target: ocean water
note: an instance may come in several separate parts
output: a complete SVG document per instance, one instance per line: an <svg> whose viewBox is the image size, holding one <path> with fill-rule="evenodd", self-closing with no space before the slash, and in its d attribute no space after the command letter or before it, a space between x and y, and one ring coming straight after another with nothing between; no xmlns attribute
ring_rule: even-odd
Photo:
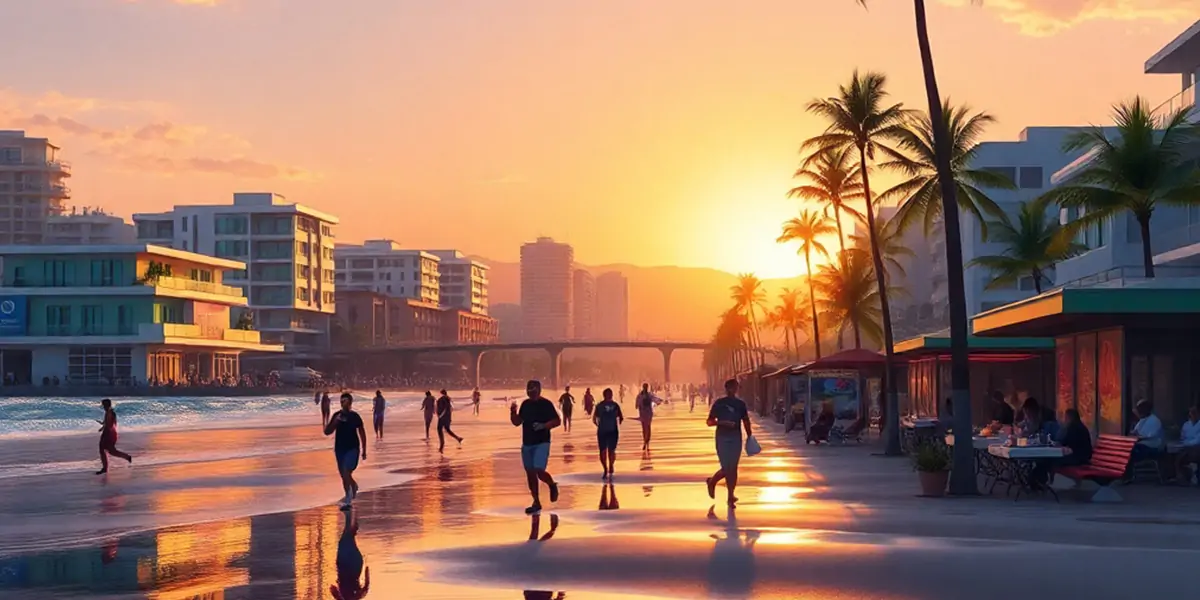
<svg viewBox="0 0 1200 600"><path fill-rule="evenodd" d="M112 397L118 416L120 432L190 430L295 425L310 421L320 413L311 394L283 394L257 397ZM0 439L70 435L96 435L103 412L98 398L40 397L0 397ZM401 411L418 409L424 392L383 390L390 411ZM496 398L523 397L523 390L486 390L481 392L484 406L493 405ZM364 414L370 414L372 393L355 393L355 409ZM470 390L451 390L450 394L459 410L469 409ZM333 394L333 411L338 409L337 394Z"/></svg>

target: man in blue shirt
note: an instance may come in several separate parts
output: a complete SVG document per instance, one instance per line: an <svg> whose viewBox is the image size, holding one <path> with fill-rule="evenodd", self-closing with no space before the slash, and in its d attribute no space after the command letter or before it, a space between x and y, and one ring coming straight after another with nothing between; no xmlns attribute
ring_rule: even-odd
<svg viewBox="0 0 1200 600"><path fill-rule="evenodd" d="M747 437L751 436L751 424L747 407L744 401L737 397L739 385L736 379L731 379L725 382L726 395L712 404L707 421L708 426L715 427L715 445L720 467L707 481L708 492L711 498L715 498L715 487L723 478L726 482L728 506L734 507L738 499L734 494L738 479L738 466L742 450L742 434L743 428Z"/></svg>
<svg viewBox="0 0 1200 600"><path fill-rule="evenodd" d="M334 449L335 457L345 493L344 498L339 505L346 510L350 508L359 486L353 478L353 473L358 465L360 451L362 460L367 458L365 429L361 417L351 409L353 398L349 392L341 394L341 409L330 418L324 429L325 436L336 433Z"/></svg>

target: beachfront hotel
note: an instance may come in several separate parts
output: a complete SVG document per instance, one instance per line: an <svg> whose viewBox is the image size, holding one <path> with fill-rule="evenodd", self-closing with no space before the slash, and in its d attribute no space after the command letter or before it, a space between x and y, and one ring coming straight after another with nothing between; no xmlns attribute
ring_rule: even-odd
<svg viewBox="0 0 1200 600"><path fill-rule="evenodd" d="M74 208L69 212L48 216L43 243L53 245L114 245L136 243L136 231L133 225L120 217L106 213L102 209L84 207L81 211Z"/></svg>
<svg viewBox="0 0 1200 600"><path fill-rule="evenodd" d="M420 302L438 305L440 301L440 287L439 256L425 250L405 249L392 239L368 240L361 245L339 244L334 248L335 280L340 290L371 291L397 298L409 298Z"/></svg>
<svg viewBox="0 0 1200 600"><path fill-rule="evenodd" d="M572 339L573 333L574 252L570 245L556 242L551 237L540 237L534 242L523 244L520 253L521 284L520 300L523 316L523 331L526 339L539 341Z"/></svg>
<svg viewBox="0 0 1200 600"><path fill-rule="evenodd" d="M456 250L429 250L428 252L438 257L439 289L439 303L442 307L460 309L474 314L489 315L488 279L488 265L468 257Z"/></svg>
<svg viewBox="0 0 1200 600"><path fill-rule="evenodd" d="M270 193L235 193L231 204L207 205L178 205L168 212L134 214L138 241L244 262L246 266L226 274L226 284L243 288L257 330L261 332L264 342L284 345L288 361L303 363L318 357L329 348L330 320L335 311L334 233L337 217L300 204L289 202L281 195ZM235 310L234 321L241 316Z"/></svg>
<svg viewBox="0 0 1200 600"><path fill-rule="evenodd" d="M44 138L33 138L18 130L0 130L0 244L43 244L48 218L63 211L63 201L70 198L70 191L64 182L70 175L70 165L60 160L58 154L59 148Z"/></svg>
<svg viewBox="0 0 1200 600"><path fill-rule="evenodd" d="M16 245L0 247L3 288L0 292L0 368L6 384L113 384L228 380L239 377L239 355L247 351L275 353L283 347L262 342L258 331L231 328L231 311L248 305L243 289L223 284L224 275L246 268L242 262L147 244L127 245Z"/></svg>

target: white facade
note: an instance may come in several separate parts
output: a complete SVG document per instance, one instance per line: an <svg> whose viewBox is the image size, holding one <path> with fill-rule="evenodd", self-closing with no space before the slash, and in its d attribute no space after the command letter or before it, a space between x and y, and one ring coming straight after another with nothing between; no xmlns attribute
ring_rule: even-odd
<svg viewBox="0 0 1200 600"><path fill-rule="evenodd" d="M69 213L65 213L48 217L46 226L44 244L77 245L102 244L106 245L131 244L136 241L136 230L133 224L120 217L108 214L98 209L85 208L80 211L73 210Z"/></svg>
<svg viewBox="0 0 1200 600"><path fill-rule="evenodd" d="M566 340L573 338L573 291L574 255L573 248L568 244L559 243L548 237L540 237L534 242L524 244L521 249L521 302L525 337L530 340Z"/></svg>
<svg viewBox="0 0 1200 600"><path fill-rule="evenodd" d="M1094 285L1110 281L1144 277L1141 236L1136 221L1126 214L1091 230L1083 241L1089 248L1088 252L1059 264L1055 284L1070 286ZM1189 277L1200 274L1200 208L1158 205L1151 219L1151 245L1157 277ZM1196 84L1200 77L1200 20L1148 60L1144 66L1147 74L1174 74L1181 78L1181 91L1161 104L1155 111L1159 114L1168 114L1182 108L1195 107ZM1054 174L1052 180L1055 185L1065 182L1087 165L1092 156L1085 155ZM1200 120L1200 111L1192 111L1192 121ZM1061 218L1068 220L1077 216L1064 213Z"/></svg>
<svg viewBox="0 0 1200 600"><path fill-rule="evenodd" d="M627 278L619 272L611 271L602 274L596 278L595 287L595 319L594 332L597 339L612 340L626 340L629 336L629 295Z"/></svg>
<svg viewBox="0 0 1200 600"><path fill-rule="evenodd" d="M232 205L180 205L167 212L133 215L139 241L246 262L247 269L226 274L226 283L244 287L255 322L255 328L263 333L264 342L283 344L289 353L317 352L328 348L330 319L335 310L334 227L339 221L336 217L299 204L287 202L283 196L271 193L235 193Z"/></svg>
<svg viewBox="0 0 1200 600"><path fill-rule="evenodd" d="M595 320L595 301L596 285L595 278L586 269L575 269L573 276L573 330L575 339L585 340L594 339L596 335Z"/></svg>
<svg viewBox="0 0 1200 600"><path fill-rule="evenodd" d="M427 303L438 304L440 300L439 257L429 252L402 248L399 244L391 240L368 240L363 245L341 244L335 247L336 282L340 288L348 290L367 290L394 297L409 298Z"/></svg>
<svg viewBox="0 0 1200 600"><path fill-rule="evenodd" d="M483 315L489 315L488 282L488 266L481 262L474 260L455 250L430 250L429 252L438 257L440 303L444 307L452 307Z"/></svg>
<svg viewBox="0 0 1200 600"><path fill-rule="evenodd" d="M70 175L70 165L59 160L57 147L44 138L27 137L24 131L0 130L0 244L36 244L45 242L46 219L61 212L63 201L70 198L70 191L64 182Z"/></svg>

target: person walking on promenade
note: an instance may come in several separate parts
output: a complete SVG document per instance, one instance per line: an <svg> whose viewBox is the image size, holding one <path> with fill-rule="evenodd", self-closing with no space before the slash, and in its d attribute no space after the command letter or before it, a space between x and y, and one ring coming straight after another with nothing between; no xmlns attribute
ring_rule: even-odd
<svg viewBox="0 0 1200 600"><path fill-rule="evenodd" d="M101 426L99 430L101 434L99 444L99 452L102 468L95 474L100 475L108 472L108 455L124 459L131 464L132 456L116 449L116 444L118 439L116 411L112 408L112 399L104 398L101 403L104 410L104 416L103 421L97 421Z"/></svg>
<svg viewBox="0 0 1200 600"><path fill-rule="evenodd" d="M638 418L641 424L643 439L643 451L648 453L651 439L652 427L652 421L654 414L654 396L649 390L649 384L643 384L642 389L635 401L638 412Z"/></svg>
<svg viewBox="0 0 1200 600"><path fill-rule="evenodd" d="M619 389L619 403L622 404L626 395L626 388L625 384L620 384Z"/></svg>
<svg viewBox="0 0 1200 600"><path fill-rule="evenodd" d="M570 385L564 387L564 393L561 395L559 400L562 411L562 419L565 432L570 432L571 428L574 399L570 392Z"/></svg>
<svg viewBox="0 0 1200 600"><path fill-rule="evenodd" d="M481 394L477 386L473 391L472 394L473 411L474 415L479 415L480 413Z"/></svg>
<svg viewBox="0 0 1200 600"><path fill-rule="evenodd" d="M449 434L453 438L461 445L463 438L454 433L451 429L451 417L453 409L452 402L445 389L442 389L436 404L438 420L437 423L437 432L439 440L439 453L444 451L445 434Z"/></svg>
<svg viewBox="0 0 1200 600"><path fill-rule="evenodd" d="M530 515L540 513L542 508L539 492L539 481L546 483L549 490L551 502L556 502L559 495L558 487L547 470L551 439L551 430L559 426L561 421L553 403L543 397L541 382L531 379L527 384L527 399L523 401L519 409L515 403L510 405L510 420L513 426L522 426L522 438L521 457L533 503L525 512Z"/></svg>
<svg viewBox="0 0 1200 600"><path fill-rule="evenodd" d="M327 391L321 394L319 403L322 416L322 425L326 426L330 418L331 404L331 399Z"/></svg>
<svg viewBox="0 0 1200 600"><path fill-rule="evenodd" d="M736 379L731 379L725 382L726 395L712 404L707 421L708 427L715 427L715 446L720 468L706 481L709 497L715 499L715 487L722 479L726 482L728 506L734 507L738 499L735 495L735 490L738 480L738 466L742 450L742 428L748 438L751 434L751 423L747 407L744 401L737 397L739 385Z"/></svg>
<svg viewBox="0 0 1200 600"><path fill-rule="evenodd" d="M597 428L597 438L599 450L599 456L604 473L601 480L608 482L612 480L615 458L615 452L619 439L619 427L624 419L620 406L613 399L613 393L611 388L606 388L602 394L602 400L595 408L593 422Z"/></svg>
<svg viewBox="0 0 1200 600"><path fill-rule="evenodd" d="M423 399L421 407L424 415L425 435L425 440L429 442L430 436L430 428L433 418L436 413L436 400L429 390L427 390Z"/></svg>
<svg viewBox="0 0 1200 600"><path fill-rule="evenodd" d="M358 485L352 475L358 465L361 452L361 459L365 461L367 457L365 428L362 420L358 413L352 410L353 396L348 392L343 392L340 398L341 410L334 414L324 428L325 436L335 434L334 451L337 465L345 493L344 499L339 503L342 508L349 509L357 493Z"/></svg>
<svg viewBox="0 0 1200 600"><path fill-rule="evenodd" d="M377 390L373 400L373 426L377 439L382 439L384 430L384 416L386 409L386 401L380 390Z"/></svg>
<svg viewBox="0 0 1200 600"><path fill-rule="evenodd" d="M594 396L591 392L590 387L585 389L585 393L583 399L583 405L585 413L588 417L592 417L595 404Z"/></svg>

